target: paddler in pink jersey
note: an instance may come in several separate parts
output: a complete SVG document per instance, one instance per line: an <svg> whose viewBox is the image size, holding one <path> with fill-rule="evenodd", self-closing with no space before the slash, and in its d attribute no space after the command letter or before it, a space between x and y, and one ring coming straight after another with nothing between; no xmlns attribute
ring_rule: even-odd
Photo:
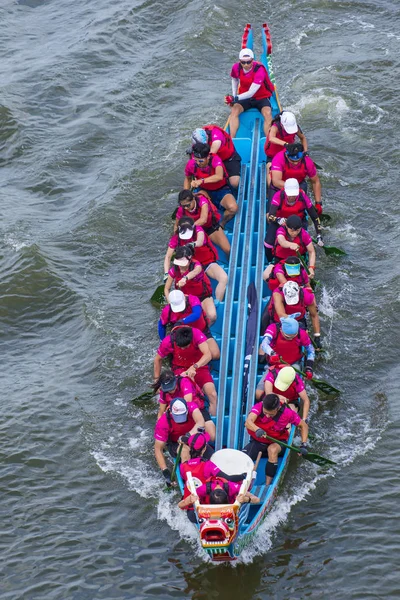
<svg viewBox="0 0 400 600"><path fill-rule="evenodd" d="M187 216L193 218L196 226L200 226L213 243L219 246L219 247L229 258L230 250L230 243L224 231L220 226L221 216L218 210L208 197L207 192L199 193L194 194L191 190L183 190L179 193L178 200L179 206L176 213L176 220L174 226L174 234L178 229L178 222L182 217Z"/></svg>
<svg viewBox="0 0 400 600"><path fill-rule="evenodd" d="M220 357L220 351L217 343L211 333L208 323L207 317L201 305L200 299L192 295L186 295L180 290L172 290L169 294L168 299L168 303L163 309L158 324L158 329L160 340L165 339L167 326L188 325L200 330L206 337L212 356L212 360L218 360Z"/></svg>
<svg viewBox="0 0 400 600"><path fill-rule="evenodd" d="M265 395L273 393L278 395L281 401L286 402L290 408L298 412L301 407L303 421L308 422L308 417L310 406L310 401L304 385L304 382L300 375L297 374L291 366L278 366L269 370L264 379L264 390ZM258 399L262 397L262 389L260 393L257 385L256 398Z"/></svg>
<svg viewBox="0 0 400 600"><path fill-rule="evenodd" d="M168 272L172 256L176 249L181 246L190 245L194 251L194 258L199 261L208 277L217 281L217 285L215 291L215 304L216 306L223 300L228 280L227 274L221 266L217 263L218 255L216 248L200 226L195 226L193 218L185 216L179 220L177 233L173 235L170 239L164 261L164 272Z"/></svg>
<svg viewBox="0 0 400 600"><path fill-rule="evenodd" d="M312 290L309 277L306 270L302 265L299 258L296 256L290 256L273 266L273 270L268 274L269 267L265 270L263 275L264 281L266 281L270 290L274 291L277 287L282 286L288 281L296 281L300 287L306 287Z"/></svg>
<svg viewBox="0 0 400 600"><path fill-rule="evenodd" d="M191 378L208 398L210 405L210 415L216 416L217 396L215 385L208 364L211 359L211 353L208 345L206 336L197 329L186 326L179 326L174 328L169 336L166 336L159 346L157 353L154 359L154 381L157 381L161 373L162 360L168 357L171 357L171 365L173 372L177 375L181 375Z"/></svg>
<svg viewBox="0 0 400 600"><path fill-rule="evenodd" d="M259 362L266 361L269 366L283 364L281 360L299 369L303 358L303 347L306 353L306 366L305 371L307 380L313 378L313 369L315 358L315 352L314 347L308 334L304 329L300 329L298 321L292 315L285 318L281 318L280 323L274 323L269 325L265 331L263 339L259 348Z"/></svg>
<svg viewBox="0 0 400 600"><path fill-rule="evenodd" d="M210 148L209 144L195 143L192 149L192 153L193 157L187 163L185 169L184 189L197 189L206 191L217 209L224 208L224 213L220 224L223 228L227 222L233 218L238 209L236 201L228 184L228 175L223 162L218 156L210 154Z"/></svg>
<svg viewBox="0 0 400 600"><path fill-rule="evenodd" d="M162 416L175 398L183 398L187 403L194 402L198 407L203 417L205 424L205 429L210 439L215 440L216 429L208 411L205 407L205 398L200 389L194 381L187 377L176 375L172 370L168 369L162 373L153 386L154 392L159 392L159 409L157 419Z"/></svg>
<svg viewBox="0 0 400 600"><path fill-rule="evenodd" d="M295 178L299 183L301 189L307 194L307 177L310 178L312 185L315 202L315 208L319 216L322 214L321 184L315 164L310 157L305 154L302 144L297 143L288 146L285 150L277 153L272 160L270 170L272 181L269 187L268 196L270 201L275 193L280 190L284 189L284 182L288 179Z"/></svg>
<svg viewBox="0 0 400 600"><path fill-rule="evenodd" d="M215 125L207 125L202 128L197 128L192 134L192 144L201 143L210 145L210 154L218 156L223 162L229 177L229 184L234 191L238 188L240 182L241 164L241 158L236 150L230 134L219 126Z"/></svg>
<svg viewBox="0 0 400 600"><path fill-rule="evenodd" d="M279 445L279 441L287 442L290 430L287 425L294 425L300 429L301 437L300 453L305 455L307 454L308 426L300 417L296 412L291 409L283 401L282 404L277 394L269 394L264 397L262 401L254 405L249 414L245 423L245 426L252 439L243 450L254 461L260 451L263 456L268 456L265 472L266 478L266 485L270 485L277 472L278 462L278 457L283 454L284 448ZM264 436L264 432L278 441L273 442Z"/></svg>
<svg viewBox="0 0 400 600"><path fill-rule="evenodd" d="M297 123L295 115L289 111L283 111L272 120L271 127L267 136L264 149L267 157L267 163L272 161L273 157L289 145L296 142L296 137L298 137L306 153L308 147L308 143L306 137Z"/></svg>
<svg viewBox="0 0 400 600"><path fill-rule="evenodd" d="M229 124L231 137L235 139L239 125L239 115L245 111L254 108L260 111L264 119L264 133L267 138L271 124L272 118L270 98L274 91L274 86L269 77L267 69L260 63L254 60L254 54L252 50L248 48L243 48L239 54L239 62L234 64L231 71L232 91L232 95L225 96L225 104L231 106L230 124Z"/></svg>
<svg viewBox="0 0 400 600"><path fill-rule="evenodd" d="M316 256L315 249L311 237L308 233L302 226L302 220L296 215L291 215L286 221L283 226L280 226L277 231L275 243L273 251L276 261L280 261L284 260L289 256L296 256L297 252L304 256L308 252L309 262L310 278L313 278L315 270Z"/></svg>
<svg viewBox="0 0 400 600"><path fill-rule="evenodd" d="M195 434L199 429L204 432L204 420L198 407L195 403L188 403L182 398L175 398L166 411L156 423L154 431L154 449L156 460L162 472L168 487L172 486L171 477L171 473L167 466L164 455L164 449L167 447L172 458L176 458L180 437L186 434ZM189 456L189 451L187 446L182 449L181 460L188 460Z"/></svg>
<svg viewBox="0 0 400 600"><path fill-rule="evenodd" d="M171 288L174 283L175 289L179 289L185 294L190 294L200 299L203 308L207 316L209 325L213 324L217 317L216 309L212 295L211 283L200 262L193 258L194 249L186 245L177 247L173 264L164 277L165 284L164 291L164 295L168 302Z"/></svg>
<svg viewBox="0 0 400 600"><path fill-rule="evenodd" d="M285 181L284 185L284 189L276 192L273 197L267 215L268 226L264 244L269 262L272 260L272 250L274 246L277 230L279 226L283 226L288 218L293 215L299 216L302 221L302 227L307 228L307 223L306 214L308 214L313 221L316 233L318 245L323 246L321 225L319 217L309 197L300 189L298 182L294 177Z"/></svg>

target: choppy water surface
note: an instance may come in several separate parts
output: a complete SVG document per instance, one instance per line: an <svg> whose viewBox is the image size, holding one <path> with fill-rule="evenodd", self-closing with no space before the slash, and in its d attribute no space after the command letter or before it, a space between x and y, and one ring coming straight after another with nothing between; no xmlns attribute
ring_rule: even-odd
<svg viewBox="0 0 400 600"><path fill-rule="evenodd" d="M97 599L186 598L190 599L396 598L400 597L398 501L399 484L397 426L399 418L399 319L400 301L398 171L400 8L394 0L360 2L313 0L256 3L140 2L5 0L0 8L0 168L2 187L0 238L0 318L2 369L2 410L0 420L1 599ZM294 457L280 499L237 566L211 566L198 548L193 531L163 488L151 451L155 406L130 402L148 386L157 338L157 311L147 302L162 275L162 263L191 129L205 122L227 120L222 98L230 88L229 71L237 53L244 23L253 23L260 48L259 26L268 19L274 43L274 65L282 104L296 112L308 136L314 158L321 164L324 207L335 218L325 241L344 248L350 256L340 261L319 256L318 276L324 283L319 301L328 353L317 373L345 391L335 402L313 396L313 427L316 451L336 459L340 466L325 474Z"/></svg>

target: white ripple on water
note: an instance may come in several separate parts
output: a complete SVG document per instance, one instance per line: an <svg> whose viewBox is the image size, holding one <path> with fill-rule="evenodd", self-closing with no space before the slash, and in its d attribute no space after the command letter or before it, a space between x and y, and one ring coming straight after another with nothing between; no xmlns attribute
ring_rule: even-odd
<svg viewBox="0 0 400 600"><path fill-rule="evenodd" d="M9 235L5 235L3 239L3 243L17 252L26 247L32 246L32 242L23 241L17 238L12 234L7 234Z"/></svg>
<svg viewBox="0 0 400 600"><path fill-rule="evenodd" d="M312 92L304 94L295 104L288 106L288 110L298 114L307 109L315 107L324 112L327 119L332 121L339 130L348 132L349 130L359 134L360 125L374 125L380 122L385 114L384 110L360 92L353 90L349 93L349 98L345 98L341 96L339 90L332 89L329 94L326 88L314 88Z"/></svg>

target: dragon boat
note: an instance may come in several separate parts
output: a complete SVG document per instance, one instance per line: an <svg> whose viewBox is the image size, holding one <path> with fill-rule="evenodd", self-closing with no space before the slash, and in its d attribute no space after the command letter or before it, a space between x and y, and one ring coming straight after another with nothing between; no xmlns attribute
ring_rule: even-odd
<svg viewBox="0 0 400 600"><path fill-rule="evenodd" d="M225 300L218 307L218 317L211 330L221 349L221 359L212 365L219 400L217 409L215 453L212 459L227 474L247 472L247 476L241 485L240 494L250 490L261 499L259 504L241 504L237 501L231 505L195 504L200 543L214 562L235 561L252 537L272 506L287 467L290 452L287 448L279 461L277 472L270 486L265 486L265 468L266 458L260 460L256 472L252 460L240 450L250 439L244 426L247 415L254 403L256 385L260 374L257 361L261 313L271 295L262 278L264 266L264 241L266 225L266 159L264 149L263 119L259 111L252 109L240 114L240 124L234 144L242 159L241 181L238 192L238 213L228 225L227 232L231 245L230 265L220 262L228 272L228 284ZM266 68L275 87L274 95L270 98L273 117L281 111L271 61L272 47L269 29L266 23L262 25L262 52L259 59ZM248 23L244 30L241 47L253 49L253 29ZM191 492L195 493L195 483L189 473L188 486ZM292 442L295 430L292 426L288 443ZM182 491L184 485L178 470L178 481Z"/></svg>

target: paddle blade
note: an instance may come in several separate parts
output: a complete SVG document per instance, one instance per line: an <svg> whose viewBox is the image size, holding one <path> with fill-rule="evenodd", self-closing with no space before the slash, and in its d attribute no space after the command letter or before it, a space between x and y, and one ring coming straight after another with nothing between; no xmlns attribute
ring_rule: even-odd
<svg viewBox="0 0 400 600"><path fill-rule="evenodd" d="M336 247L332 246L324 246L323 249L324 250L326 255L329 256L337 256L335 257L347 256L346 252Z"/></svg>
<svg viewBox="0 0 400 600"><path fill-rule="evenodd" d="M324 393L328 395L340 395L341 391L324 381L313 378L309 381L311 381L315 388Z"/></svg>
<svg viewBox="0 0 400 600"><path fill-rule="evenodd" d="M137 397L132 399L131 402L135 404L145 404L149 401L155 396L155 392L152 390L143 393Z"/></svg>
<svg viewBox="0 0 400 600"><path fill-rule="evenodd" d="M171 217L172 220L175 220L176 219L176 215L178 211L179 207L176 207L176 208L172 214Z"/></svg>
<svg viewBox="0 0 400 600"><path fill-rule="evenodd" d="M332 217L328 214L327 213L323 213L319 218L322 225L326 225L330 223L332 221Z"/></svg>
<svg viewBox="0 0 400 600"><path fill-rule="evenodd" d="M309 461L314 463L321 467L331 465L336 465L337 463L331 460L314 453L307 453L306 455L302 455L304 459L309 460Z"/></svg>
<svg viewBox="0 0 400 600"><path fill-rule="evenodd" d="M164 284L161 284L161 285L157 287L150 300L150 302L157 308L159 308L167 303L164 295Z"/></svg>

